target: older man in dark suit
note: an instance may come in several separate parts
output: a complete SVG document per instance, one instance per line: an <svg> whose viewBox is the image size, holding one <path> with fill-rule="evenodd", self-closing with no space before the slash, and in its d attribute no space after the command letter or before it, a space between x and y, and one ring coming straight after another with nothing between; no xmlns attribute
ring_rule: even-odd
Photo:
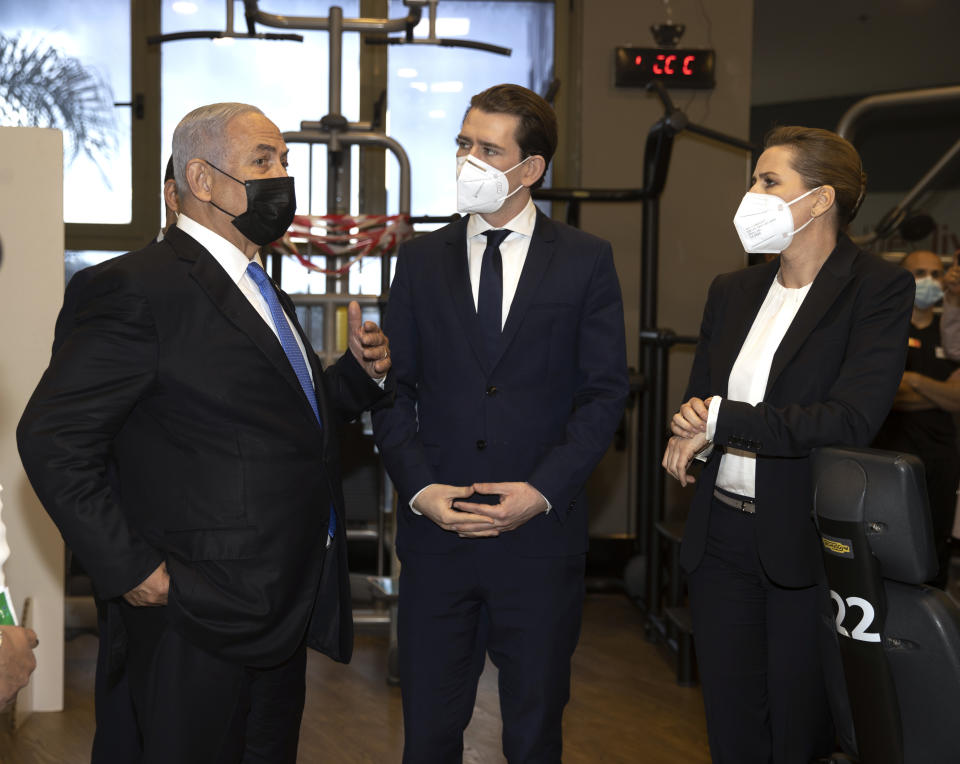
<svg viewBox="0 0 960 764"><path fill-rule="evenodd" d="M510 761L560 762L562 713L569 695L570 660L579 636L588 527L583 484L608 447L621 416L628 389L621 296L609 243L550 220L533 206L529 189L540 184L557 143L556 119L549 104L526 88L502 84L473 97L458 137L458 208L475 214L402 247L385 320L396 353L397 399L394 407L374 413L375 434L401 500L397 546L400 557L399 652L405 728L404 762L460 762L463 733L472 713L478 679L488 652L499 670L504 752Z"/></svg>
<svg viewBox="0 0 960 764"><path fill-rule="evenodd" d="M279 130L257 108L242 104L217 104L191 111L173 134L174 165L181 216L163 240L112 261L85 284L74 314L75 326L54 356L21 420L17 434L22 458L38 495L103 597L119 603L128 640L126 666L144 746L142 762L294 762L304 697L305 645L321 649L340 661L350 659L352 633L337 442L338 423L389 397L377 382L390 366L387 341L375 324L361 322L359 305L350 306L350 349L333 367L322 369L298 323L290 299L270 282L259 263L258 248L283 235L296 209L292 181L286 171L287 150ZM116 464L116 481L107 480L107 463Z"/></svg>

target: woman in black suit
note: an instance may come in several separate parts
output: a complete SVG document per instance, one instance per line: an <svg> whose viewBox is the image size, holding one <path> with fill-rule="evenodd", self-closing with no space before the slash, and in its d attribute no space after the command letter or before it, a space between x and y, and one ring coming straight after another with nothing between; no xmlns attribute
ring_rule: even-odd
<svg viewBox="0 0 960 764"><path fill-rule="evenodd" d="M695 482L686 470L695 456L706 461L689 513L680 559L689 576L689 593L713 760L732 764L806 762L833 749L833 733L820 646L829 600L814 520L809 454L818 445L868 445L889 411L903 369L914 289L911 275L857 248L844 232L862 200L866 183L859 156L851 144L828 130L781 126L770 133L734 222L746 251L780 254L768 263L718 277L710 288L685 403L671 421L672 433L662 464L683 486Z"/></svg>

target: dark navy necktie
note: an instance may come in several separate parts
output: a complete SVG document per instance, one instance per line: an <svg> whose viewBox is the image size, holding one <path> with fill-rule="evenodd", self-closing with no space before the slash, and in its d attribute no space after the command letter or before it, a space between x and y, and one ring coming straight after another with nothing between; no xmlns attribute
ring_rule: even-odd
<svg viewBox="0 0 960 764"><path fill-rule="evenodd" d="M267 304L283 350L295 373L302 389L318 421L323 426L319 414L315 391L309 372L306 359L302 353L270 280L266 273L258 263L251 261L247 268L247 272L258 288ZM331 539L335 534L336 518L334 510L331 505L328 533Z"/></svg>
<svg viewBox="0 0 960 764"><path fill-rule="evenodd" d="M479 283L477 312L481 330L487 349L488 358L492 363L499 353L502 328L503 278L500 245L512 231L505 229L491 229L482 233L487 239L487 244L483 253Z"/></svg>

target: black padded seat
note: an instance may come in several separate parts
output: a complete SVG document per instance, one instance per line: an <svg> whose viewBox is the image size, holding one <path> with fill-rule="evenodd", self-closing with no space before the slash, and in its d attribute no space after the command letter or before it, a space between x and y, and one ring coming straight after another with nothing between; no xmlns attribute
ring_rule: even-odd
<svg viewBox="0 0 960 764"><path fill-rule="evenodd" d="M942 591L923 584L936 573L937 565L922 463L914 456L874 450L835 447L819 449L814 455L815 515L822 539L825 565L836 612L836 622L860 761L866 764L944 764L960 762L960 608Z"/></svg>

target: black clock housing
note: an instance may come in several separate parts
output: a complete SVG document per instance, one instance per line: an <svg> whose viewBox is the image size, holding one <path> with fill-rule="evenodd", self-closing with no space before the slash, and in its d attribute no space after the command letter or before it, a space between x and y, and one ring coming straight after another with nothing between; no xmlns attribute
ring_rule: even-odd
<svg viewBox="0 0 960 764"><path fill-rule="evenodd" d="M615 66L615 86L620 87L643 87L653 81L661 81L667 88L710 89L715 88L715 53L714 49L621 47L616 47Z"/></svg>

